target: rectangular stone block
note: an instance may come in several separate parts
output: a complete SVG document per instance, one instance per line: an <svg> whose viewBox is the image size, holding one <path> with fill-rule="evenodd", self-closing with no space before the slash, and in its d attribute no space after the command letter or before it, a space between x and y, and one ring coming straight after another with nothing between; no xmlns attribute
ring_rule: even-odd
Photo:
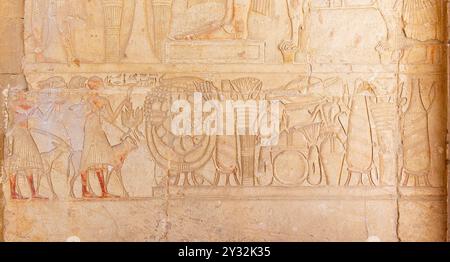
<svg viewBox="0 0 450 262"><path fill-rule="evenodd" d="M21 73L22 66L23 50L24 43L23 42L23 19L19 18L11 17L0 17L0 34L3 36L0 41L0 55L2 58L0 61L0 72L3 73L16 74Z"/></svg>
<svg viewBox="0 0 450 262"><path fill-rule="evenodd" d="M265 47L264 42L252 41L183 41L169 41L166 43L165 54L165 63L223 63L227 64L246 63L255 63L259 64L264 63L265 55L264 57Z"/></svg>
<svg viewBox="0 0 450 262"><path fill-rule="evenodd" d="M399 226L399 237L401 241L408 242L418 241L425 242L445 242L447 239L447 223L444 218L448 217L446 209L447 205L447 201L443 199L441 200L423 200L401 201L399 211L400 215Z"/></svg>

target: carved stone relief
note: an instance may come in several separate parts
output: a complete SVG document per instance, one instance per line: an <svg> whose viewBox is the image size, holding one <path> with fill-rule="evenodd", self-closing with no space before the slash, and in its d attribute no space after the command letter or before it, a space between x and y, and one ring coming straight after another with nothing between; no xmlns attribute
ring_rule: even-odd
<svg viewBox="0 0 450 262"><path fill-rule="evenodd" d="M7 240L64 240L67 234L80 236L84 240L102 240L110 238L121 240L365 240L374 235L385 241L443 240L441 229L426 235L420 235L435 223L440 225L447 221L440 208L446 200L446 109L444 77L445 2L438 0L349 0L345 1L281 0L25 0L25 58L23 67L27 80L4 91L5 135L3 186L7 203L5 236ZM260 117L270 119L278 118L279 142L267 146L261 134L242 134L237 124L226 134L209 134L193 132L188 136L173 133L174 103L183 99L190 107L188 124L196 123L196 104L262 101L279 101L280 111L268 110ZM118 228L108 231L106 222L99 234L78 225L85 211L94 225L104 216ZM23 214L34 228L24 232L15 229L23 222L14 221L13 214ZM46 228L37 218L40 208L44 217L58 221L53 229ZM249 131L254 124L248 111L233 120L238 124L242 119ZM416 231L407 225L425 216L431 217ZM218 113L200 111L199 117L213 120ZM135 226L114 209L132 213ZM200 230L193 230L199 220L205 227ZM336 221L356 220L336 227ZM215 129L224 124L216 120ZM198 210L209 210L206 215Z"/></svg>

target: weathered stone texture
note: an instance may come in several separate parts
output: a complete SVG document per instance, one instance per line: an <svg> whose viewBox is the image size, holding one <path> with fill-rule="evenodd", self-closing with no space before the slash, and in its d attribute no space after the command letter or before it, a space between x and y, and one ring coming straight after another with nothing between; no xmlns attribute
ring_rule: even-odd
<svg viewBox="0 0 450 262"><path fill-rule="evenodd" d="M291 0L25 0L23 17L19 0L2 2L0 29L9 41L2 41L0 71L20 75L22 68L27 79L5 80L6 126L4 161L4 236L6 241L61 241L78 238L84 241L373 241L445 241L447 229L447 174L446 166L447 106L446 59L446 0L359 0L337 1ZM200 133L176 135L171 125L177 112L170 112L175 100L184 99L194 112L195 93L201 93L201 105L217 101L218 107L228 101L280 101L280 110L257 110L260 119L278 117L279 141L261 133L240 133L233 126L229 135ZM208 112L193 115L212 120ZM250 117L241 116L230 122L237 123ZM258 127L259 121L244 126ZM190 114L187 122L197 123Z"/></svg>
<svg viewBox="0 0 450 262"><path fill-rule="evenodd" d="M21 73L21 66L23 55L23 48L24 44L23 37L23 0L4 0L0 6L0 35L3 37L0 41L0 73L10 73L12 74Z"/></svg>
<svg viewBox="0 0 450 262"><path fill-rule="evenodd" d="M0 2L0 35L2 36L0 40L0 91L7 89L10 84L14 83L18 73L21 74L22 70L21 64L23 56L23 48L24 44L23 37L23 33L24 1L20 0L5 0ZM0 165L3 166L4 129L4 96L2 95L0 99L0 107L2 112L0 115L0 122L2 123L0 129L0 150L1 154L0 159ZM3 240L3 217L4 199L3 190L0 188L0 240Z"/></svg>

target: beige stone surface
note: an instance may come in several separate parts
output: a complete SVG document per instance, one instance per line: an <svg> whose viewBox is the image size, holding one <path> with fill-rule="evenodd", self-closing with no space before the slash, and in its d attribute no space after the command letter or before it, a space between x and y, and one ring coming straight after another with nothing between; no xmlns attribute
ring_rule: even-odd
<svg viewBox="0 0 450 262"><path fill-rule="evenodd" d="M0 43L0 90L2 92L17 80L18 76L22 71L23 45L24 47L23 34L23 18L24 14L23 1L9 0L5 0L0 3L0 32L2 36ZM3 211L5 198L4 197L2 188L0 191L0 241L3 241ZM0 128L0 151L2 156L0 158L0 165L3 166L3 154L5 125L2 124ZM0 100L0 107L2 112L4 112L4 98L3 94ZM0 120L4 124L4 113L0 114Z"/></svg>
<svg viewBox="0 0 450 262"><path fill-rule="evenodd" d="M399 233L401 241L420 241L425 242L429 241L444 240L446 239L446 231L447 223L444 221L447 215L446 210L446 201L426 200L416 200L414 201L406 201L400 203L400 215L401 213L400 222Z"/></svg>
<svg viewBox="0 0 450 262"><path fill-rule="evenodd" d="M3 5L0 26L10 38L0 48L6 58L0 65L1 72L20 74L22 69L26 79L7 80L4 91L5 138L3 171L4 237L6 241L63 241L73 236L88 241L362 241L369 239L385 241L445 241L447 232L447 200L446 140L447 132L446 37L446 0L350 0L344 1L286 0L24 0L24 20L20 16L21 1L7 1ZM171 123L176 112L170 112L174 102L183 98L192 106L197 92L204 94L200 101L281 101L280 113L263 110L259 118L280 116L278 144L264 145L265 135L243 134L232 128L232 134L173 134Z"/></svg>
<svg viewBox="0 0 450 262"><path fill-rule="evenodd" d="M447 1L447 25L448 23L447 32L447 36L449 40L450 38L450 21L448 18L450 14L450 2ZM447 73L450 63L450 54L448 51L448 44L447 46ZM446 212L448 213L447 226L447 228L449 228L450 222L450 212ZM447 84L449 87L450 83L450 76L448 73L447 75ZM447 170L448 174L450 174L450 169L449 165L450 163L448 160L447 162ZM448 204L447 211L450 210L450 197L449 197L447 202ZM447 229L448 234L447 239L447 241L450 241L450 231L448 230ZM450 188L450 181L448 178L447 180L448 184L447 188ZM448 100L450 103L450 96L448 93ZM450 141L450 137L448 137L447 139L447 143L448 145L448 141ZM447 146L447 151L448 149L449 151L449 147ZM448 151L447 152L447 156L449 155ZM448 111L448 114L450 114L450 111ZM450 175L446 175L448 176L446 177L450 177ZM448 125L450 125L449 122ZM450 128L447 129L450 130ZM449 159L448 156L447 159Z"/></svg>
<svg viewBox="0 0 450 262"><path fill-rule="evenodd" d="M15 0L6 0L1 2L0 13L0 33L3 37L0 41L0 55L2 58L0 62L0 73L9 73L13 74L20 73L22 69L23 47L24 47L23 34L23 2Z"/></svg>

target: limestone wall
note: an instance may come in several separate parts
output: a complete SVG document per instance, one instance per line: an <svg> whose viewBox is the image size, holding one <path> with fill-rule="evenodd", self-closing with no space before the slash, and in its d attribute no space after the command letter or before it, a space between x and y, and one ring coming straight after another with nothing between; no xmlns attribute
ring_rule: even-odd
<svg viewBox="0 0 450 262"><path fill-rule="evenodd" d="M89 0L25 0L23 7L20 1L2 1L0 26L9 39L1 42L1 63L5 134L3 172L3 232L5 241L63 241L71 237L87 241L242 241L246 240L277 241L445 241L447 236L446 138L447 134L446 31L447 1L435 0L323 0ZM175 114L169 111L175 100L183 98L193 105L195 93L203 93L202 101L280 101L280 114L271 111L260 113L260 117L279 117L279 142L263 146L264 135L233 132L229 135L217 134L174 135L170 126Z"/></svg>
<svg viewBox="0 0 450 262"><path fill-rule="evenodd" d="M22 1L10 0L4 0L0 5L0 32L2 36L0 43L0 89L2 92L11 85L13 85L18 79L23 78L22 71L23 45L24 47L23 34L23 25L24 7ZM0 189L0 240L3 240L3 208L5 199L4 198L2 189ZM2 156L0 158L1 165L3 165L3 150L5 125L2 124L0 128L0 150ZM2 123L4 123L4 110L2 105L2 114L0 114L0 119ZM4 103L4 97L0 96L0 102L3 106Z"/></svg>

